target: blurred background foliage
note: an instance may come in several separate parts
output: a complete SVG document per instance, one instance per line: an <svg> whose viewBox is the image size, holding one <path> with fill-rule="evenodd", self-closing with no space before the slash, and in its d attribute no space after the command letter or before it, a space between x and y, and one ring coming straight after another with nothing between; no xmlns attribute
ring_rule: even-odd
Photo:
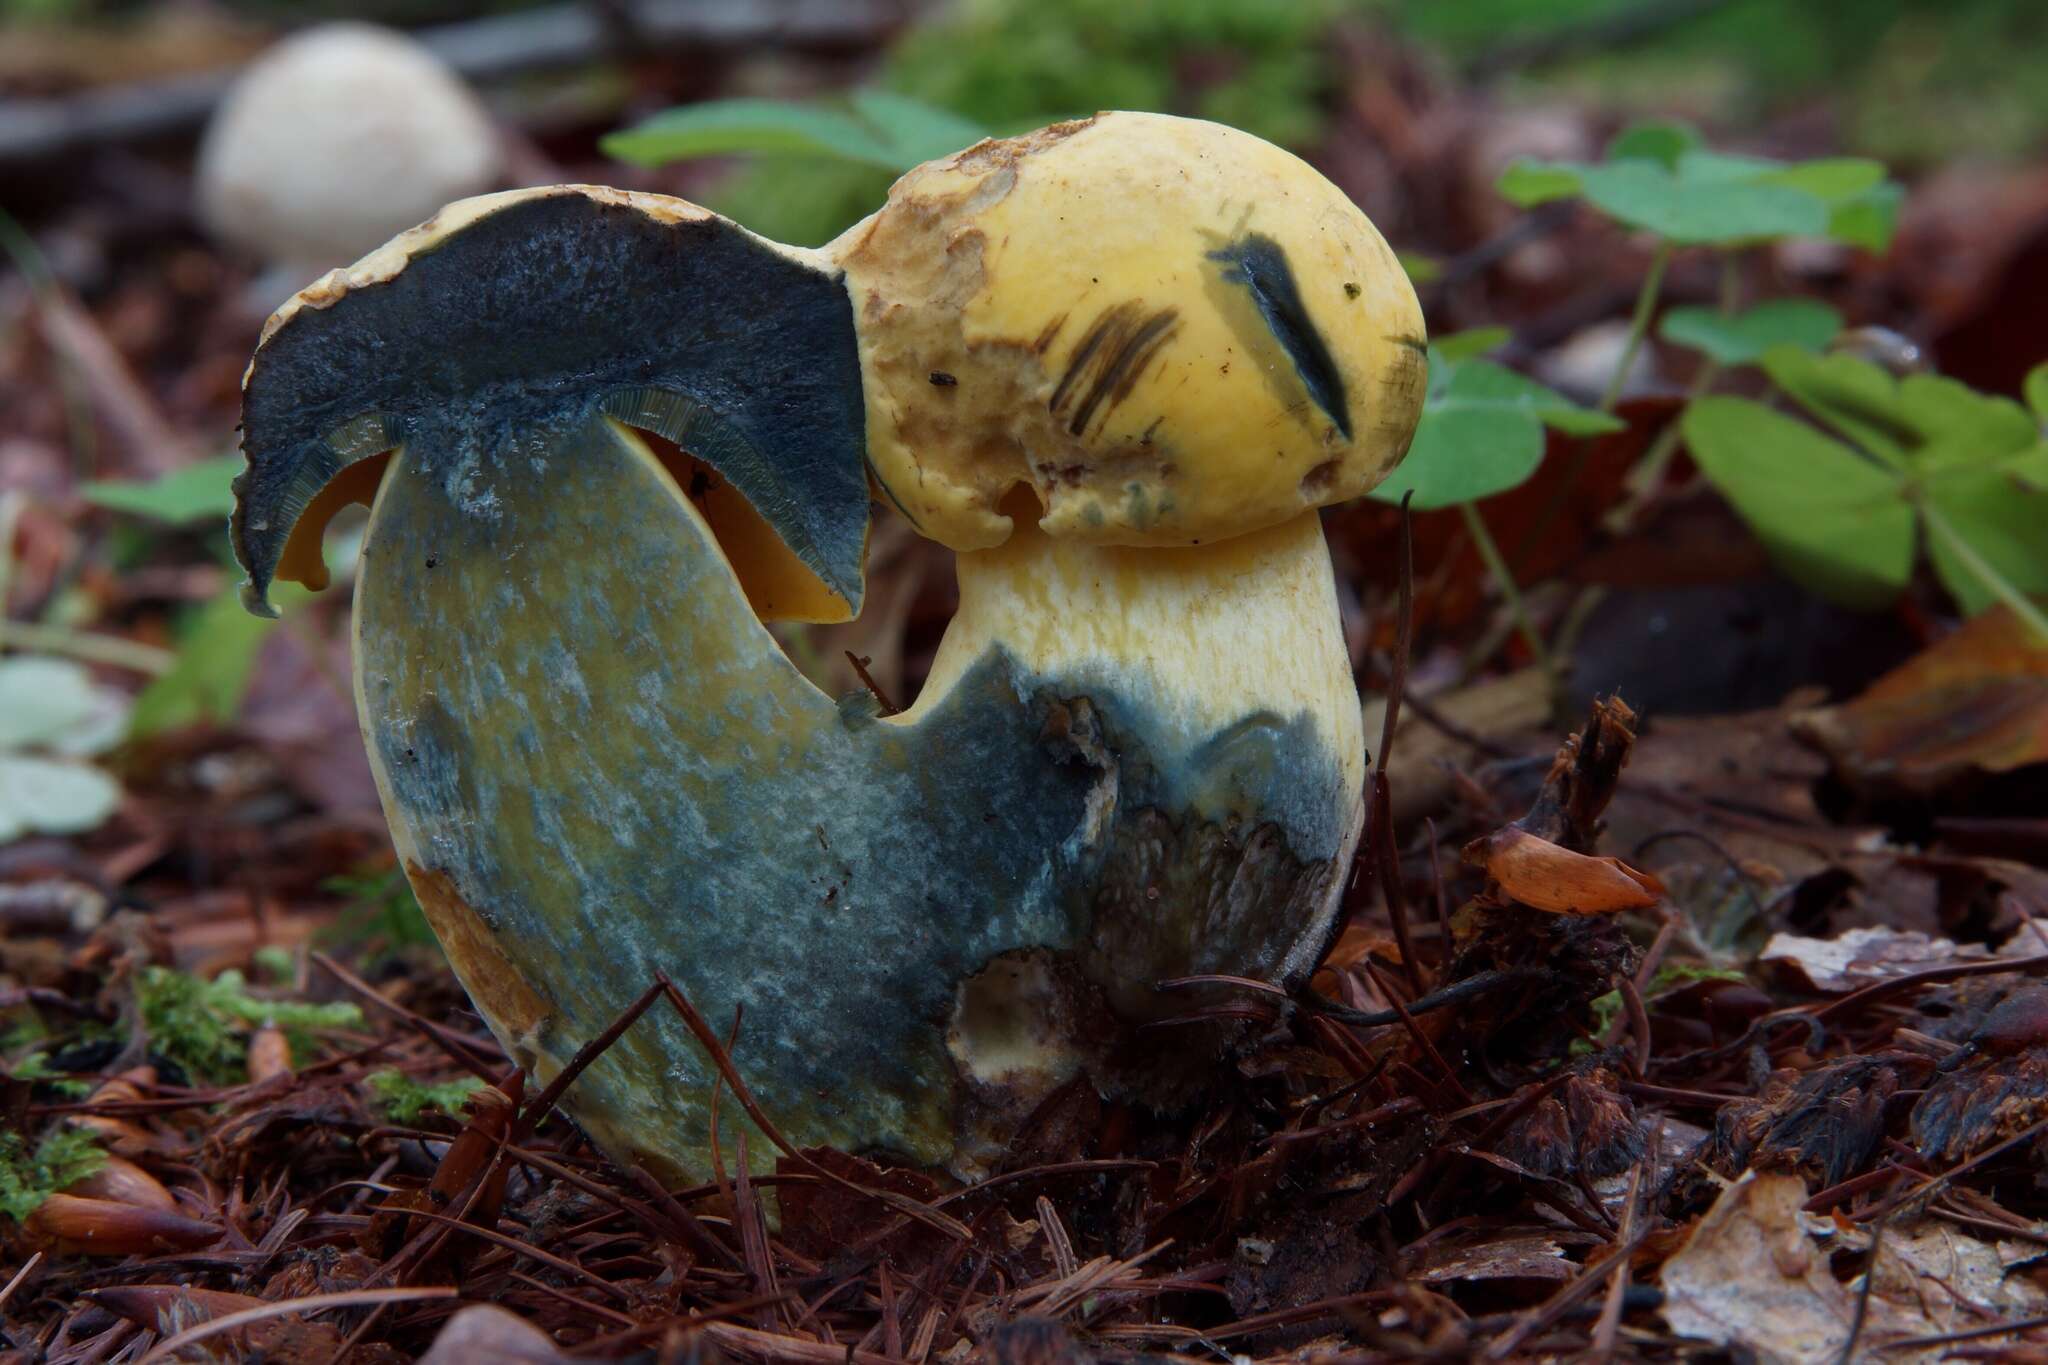
<svg viewBox="0 0 2048 1365"><path fill-rule="evenodd" d="M1414 36L1439 46L1453 62L1501 65L1508 58L1536 59L1527 83L1641 111L1684 102L1706 117L1752 120L1821 99L1834 105L1846 148L1910 167L1963 154L2019 154L2036 143L2048 121L2048 9L2034 0L1723 0L1719 3L1634 4L1629 0L1399 0L1402 22ZM1629 39L1630 20L1657 24L1635 40L1608 45L1573 42L1572 34Z"/></svg>
<svg viewBox="0 0 2048 1365"><path fill-rule="evenodd" d="M1001 134L1108 107L1156 110L1211 117L1299 150L1317 142L1345 58L1330 32L1339 19L1383 20L1461 73L1503 75L1507 99L1574 98L1627 114L1682 111L1721 125L1751 123L1823 100L1835 111L1843 147L1909 169L1958 156L2023 155L2048 129L2048 7L2035 0L1434 0L1319 0L1247 5L1238 0L959 0L899 37L874 78L880 86L964 115ZM879 203L887 175L837 162L777 163L743 168L721 187L716 206L769 235L795 242L820 243Z"/></svg>
<svg viewBox="0 0 2048 1365"><path fill-rule="evenodd" d="M2035 0L1351 0L958 0L918 7L868 78L872 84L960 114L1001 134L1108 107L1189 113L1224 121L1299 150L1316 143L1346 58L1331 25L1347 18L1415 42L1454 74L1494 78L1509 100L1571 98L1612 108L1620 115L1675 112L1712 125L1737 126L1825 104L1843 150L1877 157L1907 172L1948 158L2024 154L2048 129L2048 6ZM717 206L766 233L794 242L820 242L879 202L887 174L826 160L798 165L786 160L739 169L714 197ZM223 1L215 8L260 26L349 16L407 27L530 8L517 0ZM0 0L0 16L14 21L121 24L153 8L130 0ZM786 67L763 63L735 71L733 94L800 96Z"/></svg>
<svg viewBox="0 0 2048 1365"><path fill-rule="evenodd" d="M1231 0L964 0L897 39L874 77L879 86L963 115L1002 135L1110 107L1175 112L1217 119L1296 149L1316 141L1339 70L1326 38L1333 19L1370 7L1361 0L1318 0L1250 6ZM808 245L823 242L879 204L891 175L822 159L796 165L780 159L743 168L719 189L715 206L772 237Z"/></svg>

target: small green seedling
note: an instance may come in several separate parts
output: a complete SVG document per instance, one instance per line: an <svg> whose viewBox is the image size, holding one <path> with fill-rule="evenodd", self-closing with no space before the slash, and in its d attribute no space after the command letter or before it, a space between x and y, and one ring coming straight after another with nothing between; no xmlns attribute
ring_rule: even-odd
<svg viewBox="0 0 2048 1365"><path fill-rule="evenodd" d="M130 739L141 739L196 724L228 725L235 720L252 683L259 654L279 619L255 617L242 608L239 589L231 586L191 612L180 633L172 668L153 680L136 699L129 732ZM275 601L285 612L307 600L310 595L290 584Z"/></svg>
<svg viewBox="0 0 2048 1365"><path fill-rule="evenodd" d="M225 725L235 720L252 681L257 656L277 621L254 617L241 608L238 589L230 588L188 613L179 630L178 648L149 672L156 674L133 703L126 739L142 739L198 723ZM226 523L234 502L232 481L245 465L240 453L201 460L153 479L90 482L80 488L87 500L116 513L173 528ZM304 600L304 594L295 593L281 605ZM346 553L339 557L345 566L351 561Z"/></svg>
<svg viewBox="0 0 2048 1365"><path fill-rule="evenodd" d="M1682 961L1662 964L1642 994L1646 1003L1664 994L1704 981L1747 982L1746 974L1735 969ZM1624 1003L1620 991L1608 992L1589 1001L1592 1014L1590 1033L1593 1039L1605 1038L1622 1014ZM1586 1056L1598 1050L1598 1045L1590 1039L1582 1038L1573 1040L1569 1050L1573 1056Z"/></svg>
<svg viewBox="0 0 2048 1365"><path fill-rule="evenodd" d="M142 739L198 723L224 725L234 721L251 683L258 654L277 620L253 617L241 608L239 591L232 586L187 615L168 668L160 672L135 700L127 738ZM86 484L81 490L89 501L115 512L172 527L226 522L234 504L232 481L246 463L240 453L199 461L151 480L104 481ZM288 607L305 598L296 592L279 605ZM339 558L345 567L351 559L345 552Z"/></svg>
<svg viewBox="0 0 2048 1365"><path fill-rule="evenodd" d="M143 517L170 526L226 522L235 502L231 483L242 471L245 463L239 452L199 460L152 479L91 481L80 486L80 493L87 501L112 511Z"/></svg>

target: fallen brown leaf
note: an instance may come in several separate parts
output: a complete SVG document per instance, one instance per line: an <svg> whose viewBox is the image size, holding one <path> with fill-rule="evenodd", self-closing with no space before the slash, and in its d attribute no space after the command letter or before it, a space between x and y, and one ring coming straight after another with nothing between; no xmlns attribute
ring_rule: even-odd
<svg viewBox="0 0 2048 1365"><path fill-rule="evenodd" d="M2015 1244L1992 1245L1930 1217L1885 1231L1874 1249L1870 1284L1840 1282L1830 1268L1828 1251L1809 1231L1800 1211L1810 1192L1798 1176L1751 1172L1727 1187L1662 1269L1663 1315L1674 1332L1750 1352L1757 1360L1802 1365L1842 1359L1918 1362L1941 1360L1952 1347L1944 1344L1886 1349L1887 1343L1983 1328L1999 1315L2015 1320L2042 1312L2048 1295L2021 1275L2009 1274L2023 1258ZM1990 1347L2014 1344L2010 1337L1986 1337L1974 1344ZM1845 1358L1854 1333L1854 1355Z"/></svg>
<svg viewBox="0 0 2048 1365"><path fill-rule="evenodd" d="M1971 772L1997 773L2048 760L2048 642L2040 641L2002 604L1965 623L1960 629L1883 677L1850 703L1801 712L1792 719L1794 731L1826 752L1846 780L1857 785L1924 794Z"/></svg>
<svg viewBox="0 0 2048 1365"><path fill-rule="evenodd" d="M1798 1212L1810 1193L1798 1176L1750 1173L1724 1189L1683 1245L1662 1267L1663 1317L1677 1333L1722 1345L1745 1347L1760 1359L1778 1362L1818 1362L1838 1358L1848 1339L1855 1308L1848 1290L1831 1274L1826 1254L1800 1224Z"/></svg>

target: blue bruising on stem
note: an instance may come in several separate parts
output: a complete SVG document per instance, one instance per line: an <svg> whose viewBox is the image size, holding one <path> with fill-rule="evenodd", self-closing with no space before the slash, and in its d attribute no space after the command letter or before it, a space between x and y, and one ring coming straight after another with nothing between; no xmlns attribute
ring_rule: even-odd
<svg viewBox="0 0 2048 1365"><path fill-rule="evenodd" d="M1349 829L1337 757L1310 718L1258 714L1191 745L1107 666L1093 677L1030 677L1003 651L989 653L915 726L882 722L864 705L835 704L803 679L756 620L702 519L636 437L603 418L547 433L545 482L520 467L526 455L483 456L458 483L430 448L403 449L388 473L365 549L357 600L359 693L390 820L430 870L446 876L551 1012L541 1038L506 1040L523 1061L564 1060L664 969L720 1028L745 1011L734 1058L760 1100L801 1142L890 1149L932 1165L948 1158L958 1097L943 1035L959 983L1001 953L1040 946L1063 952L1126 1014L1146 1014L1150 980L1196 970L1273 971L1306 930ZM710 1071L676 1020L650 1014L572 1090L572 1109L604 1120L601 1136L686 1170L703 1168ZM486 963L456 961L473 993L487 1000Z"/></svg>

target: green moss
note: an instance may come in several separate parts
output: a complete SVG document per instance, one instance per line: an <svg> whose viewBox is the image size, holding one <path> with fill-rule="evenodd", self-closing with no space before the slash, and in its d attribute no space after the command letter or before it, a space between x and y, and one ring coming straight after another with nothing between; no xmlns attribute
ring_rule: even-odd
<svg viewBox="0 0 2048 1365"><path fill-rule="evenodd" d="M1645 1003L1667 992L1703 980L1745 982L1748 978L1740 971L1687 962L1669 962L1660 966L1644 995ZM1590 1002L1591 1017L1590 1032L1594 1038L1603 1038L1623 1009L1622 997L1618 990L1605 993ZM1573 1041L1570 1051L1573 1057L1587 1055L1596 1050L1594 1045L1583 1038Z"/></svg>
<svg viewBox="0 0 2048 1365"><path fill-rule="evenodd" d="M71 1078L51 1070L47 1052L38 1051L26 1057L12 1068L12 1075L15 1080L40 1082L48 1085L58 1094L68 1098L83 1098L89 1095L93 1087L89 1082Z"/></svg>
<svg viewBox="0 0 2048 1365"><path fill-rule="evenodd" d="M296 960L291 950L275 944L259 947L252 955L252 965L274 985L283 986L291 984L296 979Z"/></svg>
<svg viewBox="0 0 2048 1365"><path fill-rule="evenodd" d="M50 1195L94 1174L104 1164L105 1156L91 1131L64 1126L49 1134L31 1151L23 1135L14 1132L0 1133L0 1215L21 1223Z"/></svg>
<svg viewBox="0 0 2048 1365"><path fill-rule="evenodd" d="M345 1002L318 1003L263 999L250 995L241 972L229 969L210 981L154 965L145 969L136 986L143 1022L154 1050L196 1076L214 1084L231 1083L244 1075L248 1032L251 1027L274 1026L284 1030L296 1056L312 1051L312 1033L317 1030L358 1027L363 1023L359 1007Z"/></svg>
<svg viewBox="0 0 2048 1365"><path fill-rule="evenodd" d="M433 1083L422 1082L394 1069L374 1072L366 1078L376 1100L387 1116L396 1123L408 1125L415 1123L424 1111L434 1110L449 1114L458 1114L469 1097L484 1084L475 1077L465 1076L449 1082Z"/></svg>

